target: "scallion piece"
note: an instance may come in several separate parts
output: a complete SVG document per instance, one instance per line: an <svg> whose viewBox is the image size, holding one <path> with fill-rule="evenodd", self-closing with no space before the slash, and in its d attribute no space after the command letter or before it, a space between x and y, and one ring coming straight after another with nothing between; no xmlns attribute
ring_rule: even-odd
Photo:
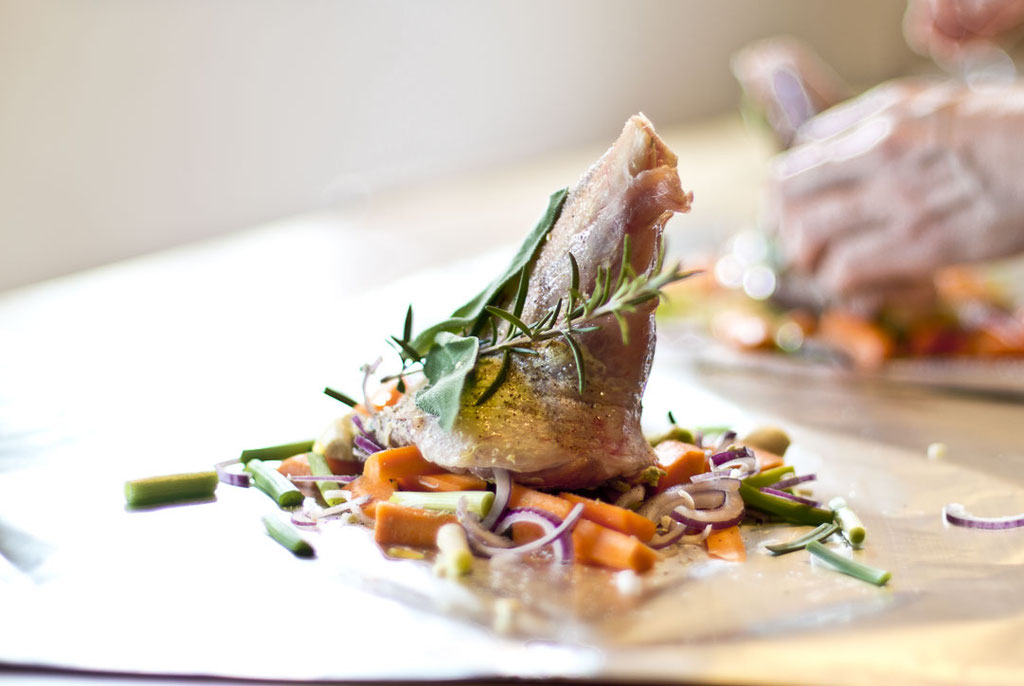
<svg viewBox="0 0 1024 686"><path fill-rule="evenodd" d="M245 470L252 475L254 484L261 490L274 499L281 508L298 506L303 502L304 496L287 478L259 459L251 459L246 465Z"/></svg>
<svg viewBox="0 0 1024 686"><path fill-rule="evenodd" d="M783 478L788 474L795 473L795 468L791 465L784 465L759 472L744 479L744 483L756 488L770 486Z"/></svg>
<svg viewBox="0 0 1024 686"><path fill-rule="evenodd" d="M129 507L142 507L175 502L209 499L213 496L218 483L218 476L216 471L187 473L153 477L127 481L125 485L126 502Z"/></svg>
<svg viewBox="0 0 1024 686"><path fill-rule="evenodd" d="M832 511L807 505L791 500L767 494L751 486L747 479L740 483L739 493L746 506L777 515L789 523L808 525L817 525L833 521L833 515Z"/></svg>
<svg viewBox="0 0 1024 686"><path fill-rule="evenodd" d="M339 483L328 481L316 481L317 487L328 506L334 506L345 502L345 499L339 495ZM325 456L315 452L308 452L307 457L312 476L329 476L333 474L329 467Z"/></svg>
<svg viewBox="0 0 1024 686"><path fill-rule="evenodd" d="M835 520L839 525L843 534L854 548L860 548L866 536L866 531L859 517L848 506L845 500L841 497L836 497L829 501L829 506L835 516Z"/></svg>
<svg viewBox="0 0 1024 686"><path fill-rule="evenodd" d="M276 541L295 555L299 557L310 557L314 555L314 550L311 544L301 536L294 526L283 521L278 517L270 515L263 515L262 520L268 534Z"/></svg>
<svg viewBox="0 0 1024 686"><path fill-rule="evenodd" d="M891 573L856 561L845 557L831 550L817 540L806 545L806 549L812 554L828 563L838 571L877 586L884 586L891 578Z"/></svg>
<svg viewBox="0 0 1024 686"><path fill-rule="evenodd" d="M494 500L494 493L487 491L418 492L396 491L390 498L391 502L410 507L454 513L460 500L465 498L467 502L467 509L481 517L486 517Z"/></svg>
<svg viewBox="0 0 1024 686"><path fill-rule="evenodd" d="M834 523L825 523L820 525L812 531L798 538L788 542L779 544L767 545L765 547L776 555L780 555L804 549L807 544L816 541L821 541L826 539L838 530L838 526Z"/></svg>
<svg viewBox="0 0 1024 686"><path fill-rule="evenodd" d="M310 440L278 445L256 449L243 450L239 458L242 463L247 463L251 460L255 459L266 460L282 460L299 454L311 452L314 441Z"/></svg>

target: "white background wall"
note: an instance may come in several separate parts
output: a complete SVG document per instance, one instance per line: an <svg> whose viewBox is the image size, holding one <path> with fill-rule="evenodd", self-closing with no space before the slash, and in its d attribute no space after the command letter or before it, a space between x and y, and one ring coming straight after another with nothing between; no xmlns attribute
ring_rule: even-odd
<svg viewBox="0 0 1024 686"><path fill-rule="evenodd" d="M785 31L806 38L851 81L868 84L900 72L910 61L898 27L903 5L893 0L694 0L436 1L211 0L0 0L0 289L226 231L334 202L351 190L412 182L419 178L493 166L551 150L609 138L630 113L641 110L662 125L732 110L738 95L728 71L728 55L750 39Z"/></svg>

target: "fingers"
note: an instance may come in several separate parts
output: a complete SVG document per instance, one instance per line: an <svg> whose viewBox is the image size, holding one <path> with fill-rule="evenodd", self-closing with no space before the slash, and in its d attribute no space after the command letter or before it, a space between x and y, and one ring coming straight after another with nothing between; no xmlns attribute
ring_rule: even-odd
<svg viewBox="0 0 1024 686"><path fill-rule="evenodd" d="M785 205L781 208L779 230L784 258L788 264L799 270L811 273L815 270L822 254L830 243L842 242L848 235L880 221L877 204L859 183L817 194L813 197Z"/></svg>

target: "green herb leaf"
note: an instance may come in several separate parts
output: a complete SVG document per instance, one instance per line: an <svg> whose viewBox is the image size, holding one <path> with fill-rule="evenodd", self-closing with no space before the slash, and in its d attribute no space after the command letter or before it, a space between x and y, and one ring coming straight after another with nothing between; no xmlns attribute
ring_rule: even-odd
<svg viewBox="0 0 1024 686"><path fill-rule="evenodd" d="M535 337L529 326L524 323L521 319L512 313L497 307L491 306L486 306L485 310L491 314L505 320L521 331L525 335L532 339Z"/></svg>
<svg viewBox="0 0 1024 686"><path fill-rule="evenodd" d="M407 310L403 328L403 335L402 340L407 343L410 339L412 334L413 318L413 311L411 303Z"/></svg>
<svg viewBox="0 0 1024 686"><path fill-rule="evenodd" d="M326 387L323 392L330 397L351 407L354 407L359 403L347 395L329 387Z"/></svg>
<svg viewBox="0 0 1024 686"><path fill-rule="evenodd" d="M513 312L517 317L521 316L525 303L526 296L528 291L529 279L529 271L525 266L520 272L520 276Z"/></svg>
<svg viewBox="0 0 1024 686"><path fill-rule="evenodd" d="M476 407L484 404L498 389L506 379L510 363L511 354L509 350L505 350L503 354L501 365L497 374L490 384L475 402Z"/></svg>
<svg viewBox="0 0 1024 686"><path fill-rule="evenodd" d="M550 196L547 210L521 246L506 271L470 301L454 311L452 317L433 326L420 333L412 342L412 347L423 354L427 352L440 332L459 332L471 327L478 321L486 306L493 303L519 275L522 270L530 263L546 237L557 221L564 205L568 190L563 188Z"/></svg>
<svg viewBox="0 0 1024 686"><path fill-rule="evenodd" d="M404 357L414 362L422 358L422 355L408 343L396 337L392 336L391 338L394 343L400 347Z"/></svg>
<svg viewBox="0 0 1024 686"><path fill-rule="evenodd" d="M569 332L563 330L561 333L565 341L572 352L574 357L578 380L578 391L581 395L584 391L586 383L586 376L582 350L579 344Z"/></svg>
<svg viewBox="0 0 1024 686"><path fill-rule="evenodd" d="M460 408L460 401L467 377L474 368L479 347L479 340L475 337L461 337L448 332L439 332L436 337L436 343L430 350L424 362L424 369L429 385L417 393L415 400L417 406L425 412L437 417L442 428L448 431L452 429Z"/></svg>

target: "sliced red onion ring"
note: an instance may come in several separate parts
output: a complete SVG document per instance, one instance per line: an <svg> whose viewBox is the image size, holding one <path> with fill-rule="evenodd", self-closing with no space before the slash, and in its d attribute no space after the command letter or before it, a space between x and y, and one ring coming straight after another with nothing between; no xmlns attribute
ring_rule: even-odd
<svg viewBox="0 0 1024 686"><path fill-rule="evenodd" d="M479 549L481 553L488 554L485 548L506 550L514 546L514 542L506 537L494 533L489 529L483 526L478 516L468 510L467 499L462 497L456 505L456 517L465 530L471 547Z"/></svg>
<svg viewBox="0 0 1024 686"><path fill-rule="evenodd" d="M385 449L378 442L368 436L361 434L353 436L353 445L367 454L368 456Z"/></svg>
<svg viewBox="0 0 1024 686"><path fill-rule="evenodd" d="M297 526L304 527L317 527L317 522L310 515L300 510L292 511L291 518L291 523Z"/></svg>
<svg viewBox="0 0 1024 686"><path fill-rule="evenodd" d="M738 491L741 483L741 479L728 473L707 473L691 477L691 483L682 485L688 493L694 493L711 489L717 489L731 491Z"/></svg>
<svg viewBox="0 0 1024 686"><path fill-rule="evenodd" d="M737 438L737 433L732 430L727 430L719 436L716 442L716 448L719 449L726 447Z"/></svg>
<svg viewBox="0 0 1024 686"><path fill-rule="evenodd" d="M821 508L822 504L821 502L811 499L799 496L771 487L763 487L758 490L764 493L778 497L783 498L812 507Z"/></svg>
<svg viewBox="0 0 1024 686"><path fill-rule="evenodd" d="M229 485L240 487L250 487L251 483L251 478L248 473L231 471L227 468L242 464L239 459L233 459L216 463L215 468L219 481Z"/></svg>
<svg viewBox="0 0 1024 686"><path fill-rule="evenodd" d="M497 551L522 555L539 550L554 542L553 552L557 563L566 563L571 561L573 557L572 541L570 533L582 516L584 508L582 504L576 504L565 518L547 534L533 541L517 547L506 549L501 549ZM533 508L514 508L506 513L498 523L495 531L500 534L513 525L519 523L533 523L541 526L550 525L555 517L549 513Z"/></svg>
<svg viewBox="0 0 1024 686"><path fill-rule="evenodd" d="M623 493L614 503L616 506L628 509L634 509L643 502L645 494L644 486L638 485Z"/></svg>
<svg viewBox="0 0 1024 686"><path fill-rule="evenodd" d="M771 484L771 487L780 490L792 487L804 482L811 481L816 479L816 474L812 473L806 475L790 477Z"/></svg>
<svg viewBox="0 0 1024 686"><path fill-rule="evenodd" d="M670 488L650 499L640 507L637 513L659 524L662 517L679 506L685 506L693 509L695 505L691 494L681 485L670 487Z"/></svg>
<svg viewBox="0 0 1024 686"><path fill-rule="evenodd" d="M370 495L364 495L357 498L338 505L322 509L313 513L313 519L317 520L334 516L359 509L359 514L362 514L361 505L368 503L370 499Z"/></svg>
<svg viewBox="0 0 1024 686"><path fill-rule="evenodd" d="M721 506L711 509L699 509L683 506L677 506L668 515L675 520L695 529L702 529L709 524L715 529L722 529L737 525L742 520L744 513L744 504L737 491L723 491L725 499Z"/></svg>
<svg viewBox="0 0 1024 686"><path fill-rule="evenodd" d="M288 475L288 477L293 483L327 482L349 483L358 478L354 475L332 475L324 476L302 475Z"/></svg>
<svg viewBox="0 0 1024 686"><path fill-rule="evenodd" d="M726 491L717 490L710 490L697 492L692 494L692 498L694 503L694 509L715 509L724 505L726 498Z"/></svg>
<svg viewBox="0 0 1024 686"><path fill-rule="evenodd" d="M713 454L709 459L710 463L716 466L720 466L725 463L735 460L748 457L753 458L754 456L751 450L743 445L739 447L733 448Z"/></svg>
<svg viewBox="0 0 1024 686"><path fill-rule="evenodd" d="M481 521L481 526L488 530L493 530L494 526L498 520L505 512L511 493L511 488L512 482L510 474L507 469L495 468L492 471L495 482L495 497L486 517Z"/></svg>
<svg viewBox="0 0 1024 686"><path fill-rule="evenodd" d="M365 435L369 435L369 432L365 428L362 419L358 413L352 413L351 420L356 429L361 433Z"/></svg>
<svg viewBox="0 0 1024 686"><path fill-rule="evenodd" d="M694 445L699 448L704 448L703 441L704 443L704 435L702 431L696 430L693 435L694 437Z"/></svg>
<svg viewBox="0 0 1024 686"><path fill-rule="evenodd" d="M650 540L648 544L651 548L659 550L676 543L683 544L694 544L704 541L712 530L712 526L710 524L706 526L696 534L686 534L690 529L684 524L673 520L670 525L668 532L657 535Z"/></svg>
<svg viewBox="0 0 1024 686"><path fill-rule="evenodd" d="M969 528L995 530L1001 530L1024 527L1024 513L1001 517L980 517L970 514L961 503L950 503L943 507L942 514L945 521L954 525Z"/></svg>

